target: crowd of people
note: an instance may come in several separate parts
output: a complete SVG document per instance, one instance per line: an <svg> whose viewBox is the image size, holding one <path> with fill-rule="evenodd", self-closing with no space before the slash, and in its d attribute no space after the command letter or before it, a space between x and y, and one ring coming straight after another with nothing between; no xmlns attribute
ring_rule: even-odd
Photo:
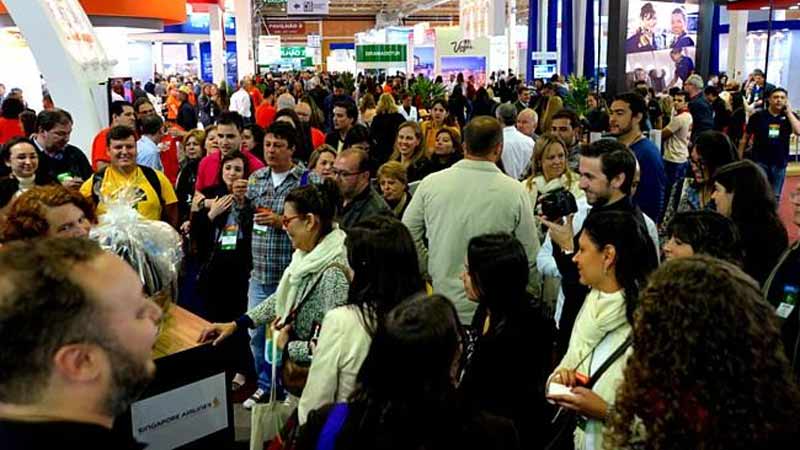
<svg viewBox="0 0 800 450"><path fill-rule="evenodd" d="M236 391L247 389L245 409L277 399L295 407L296 426L280 436L297 449L602 448L790 449L800 434L800 319L798 312L800 254L778 214L793 134L800 135L800 121L791 108L786 90L770 85L757 70L744 88L719 76L708 84L697 74L664 94L642 86L610 98L592 92L580 114L569 107L571 88L560 75L528 86L512 73L494 73L484 87L461 75L439 80L442 97L424 99L414 87L420 77L349 77L309 72L267 74L243 79L232 89L178 76L135 85L133 102L114 97L109 127L100 131L87 153L70 144L72 115L55 107L39 112L27 125L21 92L4 99L0 124L6 173L0 184L0 438L12 448L34 448L89 439L96 448L129 448L107 430L155 375L150 353L162 311L142 295L136 273L87 239L121 191L135 188L134 208L143 219L166 222L182 234L184 249L178 303L209 321L197 341L221 347ZM800 188L788 193L800 227Z"/></svg>

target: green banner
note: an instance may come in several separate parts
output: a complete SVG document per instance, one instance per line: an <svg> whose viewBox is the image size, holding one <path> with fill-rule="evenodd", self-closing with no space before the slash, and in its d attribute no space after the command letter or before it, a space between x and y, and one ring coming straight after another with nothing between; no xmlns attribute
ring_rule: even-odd
<svg viewBox="0 0 800 450"><path fill-rule="evenodd" d="M405 63L407 60L407 46L400 44L382 45L384 44L372 44L368 45L356 45L356 63L383 62L391 62Z"/></svg>
<svg viewBox="0 0 800 450"><path fill-rule="evenodd" d="M306 48L302 46L293 46L289 47L281 47L281 58L306 58Z"/></svg>
<svg viewBox="0 0 800 450"><path fill-rule="evenodd" d="M307 57L303 59L301 65L302 68L314 67L313 58L311 57Z"/></svg>

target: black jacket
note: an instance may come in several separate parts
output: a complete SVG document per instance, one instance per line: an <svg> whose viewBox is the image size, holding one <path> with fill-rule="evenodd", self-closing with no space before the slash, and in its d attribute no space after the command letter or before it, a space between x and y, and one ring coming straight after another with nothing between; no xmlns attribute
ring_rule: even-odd
<svg viewBox="0 0 800 450"><path fill-rule="evenodd" d="M340 224L345 230L355 225L362 220L378 215L393 216L393 212L380 195L370 186L369 186L354 198L348 205L343 208Z"/></svg>
<svg viewBox="0 0 800 450"><path fill-rule="evenodd" d="M2 208L9 204L19 190L19 180L12 176L0 179L0 208ZM54 183L54 180L51 179L40 173L37 173L34 182L35 186L40 186Z"/></svg>
<svg viewBox="0 0 800 450"><path fill-rule="evenodd" d="M187 100L181 104L176 121L178 125L182 128L187 131L197 128L197 114L194 108Z"/></svg>
<svg viewBox="0 0 800 450"><path fill-rule="evenodd" d="M372 121L370 128L371 145L370 154L372 162L376 169L382 164L387 162L392 153L399 126L406 121L404 116L398 112L393 113L388 113L376 114Z"/></svg>
<svg viewBox="0 0 800 450"><path fill-rule="evenodd" d="M72 145L68 144L59 154L57 158L51 157L45 153L37 146L37 154L39 158L39 166L37 171L55 181L61 173L70 173L73 177L77 176L86 181L93 173L90 163L82 150Z"/></svg>
<svg viewBox="0 0 800 450"><path fill-rule="evenodd" d="M0 420L0 441L4 450L61 449L104 450L112 449L119 450L141 449L145 445L138 444L130 437L123 437L118 433L98 425L84 423L63 421L37 422L27 422L7 420Z"/></svg>
<svg viewBox="0 0 800 450"><path fill-rule="evenodd" d="M419 159L407 169L407 177L409 182L419 181L423 179L428 175L448 168L464 158L461 154L456 152L448 156L444 161L440 159L435 155L430 158L424 157Z"/></svg>
<svg viewBox="0 0 800 450"><path fill-rule="evenodd" d="M191 207L191 203L195 190L195 186L200 162L203 158L199 158L194 160L189 159L181 170L178 176L175 192L178 199L179 217L181 223L189 219L189 214Z"/></svg>

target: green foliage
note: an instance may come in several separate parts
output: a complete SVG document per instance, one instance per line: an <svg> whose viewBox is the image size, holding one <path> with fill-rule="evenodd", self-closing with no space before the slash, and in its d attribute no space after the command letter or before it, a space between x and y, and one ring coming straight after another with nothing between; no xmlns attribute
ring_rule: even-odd
<svg viewBox="0 0 800 450"><path fill-rule="evenodd" d="M355 79L352 73L348 72L344 72L339 75L339 81L343 84L346 91L351 95L355 92L356 88L355 83Z"/></svg>
<svg viewBox="0 0 800 450"><path fill-rule="evenodd" d="M588 97L591 89L590 84L590 80L582 76L569 75L568 81L570 88L567 95L564 99L564 104L575 112L581 117L585 117L585 115L588 111Z"/></svg>
<svg viewBox="0 0 800 450"><path fill-rule="evenodd" d="M437 98L445 97L445 88L442 84L433 82L432 80L425 78L420 79L418 78L410 88L409 91L413 97L421 102L425 109L429 109L433 100Z"/></svg>

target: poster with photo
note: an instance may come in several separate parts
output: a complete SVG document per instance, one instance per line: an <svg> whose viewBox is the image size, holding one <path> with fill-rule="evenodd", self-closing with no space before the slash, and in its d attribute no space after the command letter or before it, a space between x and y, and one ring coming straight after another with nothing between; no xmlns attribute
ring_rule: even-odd
<svg viewBox="0 0 800 450"><path fill-rule="evenodd" d="M449 79L450 75L457 76L459 73L463 74L464 79L468 79L470 76L474 77L476 86L483 86L486 82L486 73L487 65L485 56L442 56L440 62L440 70L441 74L445 80Z"/></svg>
<svg viewBox="0 0 800 450"><path fill-rule="evenodd" d="M644 81L658 93L663 92L674 86L681 87L687 78L694 72L697 36L697 29L699 5L696 1L676 2L632 0L629 5L628 27L625 42L626 64L626 86L631 89L637 81Z"/></svg>

